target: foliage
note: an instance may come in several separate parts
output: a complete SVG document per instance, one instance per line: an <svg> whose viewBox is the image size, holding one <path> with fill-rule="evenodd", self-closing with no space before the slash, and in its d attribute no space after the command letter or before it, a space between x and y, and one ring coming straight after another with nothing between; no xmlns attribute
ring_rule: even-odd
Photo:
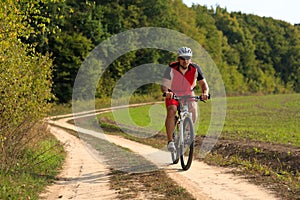
<svg viewBox="0 0 300 200"><path fill-rule="evenodd" d="M227 92L231 94L264 93L262 94L281 93L291 91L299 91L299 29L287 23L269 18L264 18L253 15L248 15L240 13L228 13L226 9L218 7L214 10L197 4L190 8L184 5L180 0L172 1L146 1L142 0L136 1L82 1L66 0L64 1L55 1L48 3L40 4L40 10L47 10L47 15L43 14L38 18L32 14L27 18L32 20L31 26L35 30L40 30L32 22L38 20L44 22L48 26L39 26L48 28L48 34L42 34L44 39L35 36L42 53L51 52L54 59L54 84L53 91L61 102L66 102L70 100L74 81L81 63L92 49L102 41L112 35L130 29L148 26L155 26L173 29L190 36L201 44L210 54L221 71ZM108 69L98 85L96 95L98 97L110 96L115 84L122 75L138 64L148 63L152 62L156 63L164 60L163 64L170 62L173 58L154 50L141 50L136 52L131 52L116 60ZM142 89L146 91L150 87L146 86Z"/></svg>
<svg viewBox="0 0 300 200"><path fill-rule="evenodd" d="M31 139L37 136L36 132L32 131L35 126L45 115L48 110L48 101L52 98L51 89L52 82L51 79L51 61L48 55L37 54L33 45L27 45L21 42L19 38L29 36L32 32L23 21L22 11L14 4L14 1L1 1L0 4L0 51L2 52L0 60L0 149L1 161L0 170L6 170L11 169L17 165L20 157L26 149Z"/></svg>
<svg viewBox="0 0 300 200"><path fill-rule="evenodd" d="M43 0L35 1L27 0L18 3L22 11L26 28L30 33L24 36L22 41L36 46L36 50L44 54L51 53L54 65L53 75L54 84L52 89L60 102L69 102L77 72L83 60L87 57L89 52L101 42L109 37L127 30L142 27L163 27L179 31L191 37L201 44L209 53L219 68L228 94L243 94L256 93L265 94L294 92L299 92L300 38L299 26L293 25L279 20L236 12L230 13L225 9L218 7L214 9L199 5L194 5L190 8L183 4L181 0L156 1L152 0L125 1L67 0ZM129 53L115 60L101 79L97 87L96 97L110 96L115 84L121 76L138 64L153 63L159 63L166 64L175 58L156 50L145 49ZM145 86L141 89L145 92L153 86Z"/></svg>
<svg viewBox="0 0 300 200"><path fill-rule="evenodd" d="M1 180L0 181L0 199L39 199L39 193L44 190L44 187L50 182L54 180L55 175L57 175L57 170L62 164L65 156L63 152L63 148L53 136L49 136L40 142L38 147L30 147L24 154L24 159L28 163L25 165L20 164L18 170L11 170L7 172L0 171Z"/></svg>

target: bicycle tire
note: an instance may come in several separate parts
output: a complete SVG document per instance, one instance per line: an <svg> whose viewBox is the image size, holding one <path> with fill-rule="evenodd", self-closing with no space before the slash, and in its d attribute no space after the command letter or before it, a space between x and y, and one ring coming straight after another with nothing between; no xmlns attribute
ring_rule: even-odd
<svg viewBox="0 0 300 200"><path fill-rule="evenodd" d="M190 167L192 163L194 151L194 128L192 120L188 117L189 118L185 118L183 122L184 140L184 147L182 144L180 147L181 156L180 154L181 165L183 170L188 170ZM188 156L185 156L186 155Z"/></svg>

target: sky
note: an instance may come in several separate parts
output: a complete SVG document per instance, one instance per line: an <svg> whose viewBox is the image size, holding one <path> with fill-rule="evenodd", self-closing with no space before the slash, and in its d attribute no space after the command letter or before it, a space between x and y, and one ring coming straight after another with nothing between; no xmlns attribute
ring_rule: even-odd
<svg viewBox="0 0 300 200"><path fill-rule="evenodd" d="M186 5L191 6L193 2L196 4L205 5L209 8L214 7L218 5L223 8L227 8L228 12L240 11L246 14L254 14L260 16L270 17L288 22L294 24L300 23L300 0L182 0Z"/></svg>

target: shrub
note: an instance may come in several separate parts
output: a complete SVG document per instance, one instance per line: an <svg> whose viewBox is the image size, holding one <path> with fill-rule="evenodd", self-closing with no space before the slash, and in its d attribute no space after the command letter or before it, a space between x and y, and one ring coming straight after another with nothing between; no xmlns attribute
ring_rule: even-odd
<svg viewBox="0 0 300 200"><path fill-rule="evenodd" d="M52 82L51 77L51 69L52 63L48 55L44 56L35 52L33 46L26 45L21 42L19 37L26 35L26 27L22 20L22 16L19 12L13 1L8 0L0 2L0 66L0 164L0 170L10 169L17 165L19 157L26 148L32 139L36 137L35 132L31 129L44 118L49 107L47 102L52 98L51 91Z"/></svg>

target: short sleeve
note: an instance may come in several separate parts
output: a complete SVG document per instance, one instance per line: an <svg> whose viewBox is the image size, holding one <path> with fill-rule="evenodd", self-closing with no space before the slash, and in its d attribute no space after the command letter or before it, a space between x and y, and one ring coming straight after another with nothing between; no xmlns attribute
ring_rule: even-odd
<svg viewBox="0 0 300 200"><path fill-rule="evenodd" d="M203 80L205 78L204 75L203 71L202 71L201 67L194 63L191 64L197 69L197 81Z"/></svg>
<svg viewBox="0 0 300 200"><path fill-rule="evenodd" d="M163 79L164 78L170 80L171 80L171 71L172 67L169 65L166 69L164 73Z"/></svg>

